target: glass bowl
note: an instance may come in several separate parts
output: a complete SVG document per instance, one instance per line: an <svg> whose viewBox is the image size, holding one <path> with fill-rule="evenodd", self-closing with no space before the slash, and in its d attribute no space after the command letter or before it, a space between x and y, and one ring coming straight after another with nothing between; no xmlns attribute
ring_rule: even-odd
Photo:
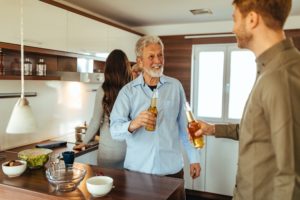
<svg viewBox="0 0 300 200"><path fill-rule="evenodd" d="M66 192L75 190L80 183L84 178L86 173L86 170L82 168L73 167L63 168L59 168L51 167L46 170L46 176L50 184L54 186L57 191Z"/></svg>

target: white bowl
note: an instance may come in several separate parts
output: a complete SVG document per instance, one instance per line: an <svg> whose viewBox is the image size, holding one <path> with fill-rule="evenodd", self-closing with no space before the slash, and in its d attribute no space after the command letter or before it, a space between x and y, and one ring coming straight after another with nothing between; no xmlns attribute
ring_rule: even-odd
<svg viewBox="0 0 300 200"><path fill-rule="evenodd" d="M5 166L7 165L9 161L3 163L2 166L3 173L7 175L9 177L17 177L21 175L26 169L27 165L27 162L22 160L15 160L21 162L22 164L23 165L13 166Z"/></svg>
<svg viewBox="0 0 300 200"><path fill-rule="evenodd" d="M95 197L99 197L103 196L107 194L111 191L113 184L113 180L111 177L105 176L93 176L95 177L90 177L86 182L87 190Z"/></svg>

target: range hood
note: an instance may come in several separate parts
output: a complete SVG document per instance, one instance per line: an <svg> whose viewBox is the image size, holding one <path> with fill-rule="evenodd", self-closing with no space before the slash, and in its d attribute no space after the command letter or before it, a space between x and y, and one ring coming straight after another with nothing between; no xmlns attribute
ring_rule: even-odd
<svg viewBox="0 0 300 200"><path fill-rule="evenodd" d="M61 81L74 81L86 83L103 83L104 81L104 73L97 73L79 72L72 72L58 71L54 74L61 77Z"/></svg>
<svg viewBox="0 0 300 200"><path fill-rule="evenodd" d="M56 72L56 75L60 76L62 81L76 81L86 83L103 83L104 81L104 73L100 73L94 72L94 60L91 58L77 58L77 72L70 72L60 71Z"/></svg>

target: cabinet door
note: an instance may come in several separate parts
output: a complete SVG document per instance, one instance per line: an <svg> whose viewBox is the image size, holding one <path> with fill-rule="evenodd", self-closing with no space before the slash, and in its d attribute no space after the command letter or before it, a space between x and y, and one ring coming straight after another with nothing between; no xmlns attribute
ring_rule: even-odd
<svg viewBox="0 0 300 200"><path fill-rule="evenodd" d="M93 56L97 53L109 53L107 48L108 44L107 38L108 32L108 25L99 22L70 12L68 12L67 23L68 34L67 39L67 45L68 51L78 53L89 54Z"/></svg>
<svg viewBox="0 0 300 200"><path fill-rule="evenodd" d="M209 137L205 137L205 146L203 149L199 150L200 156L201 174L199 178L192 180L189 173L189 163L185 152L183 152L185 164L184 167L185 188L193 190L203 191L213 193L227 195L232 196L235 183L235 178L237 169L238 151L238 142L233 140L228 139L216 138L212 136L207 136Z"/></svg>
<svg viewBox="0 0 300 200"><path fill-rule="evenodd" d="M23 22L24 44L29 46L45 48L66 51L66 11L64 10L36 0L23 0ZM20 0L0 0L0 18L1 28L0 41L10 43L16 44L20 44L20 38L21 32L20 25L21 19L20 8Z"/></svg>
<svg viewBox="0 0 300 200"><path fill-rule="evenodd" d="M16 44L20 44L20 1L18 0L0 0L0 22L1 26L0 41L3 42Z"/></svg>
<svg viewBox="0 0 300 200"><path fill-rule="evenodd" d="M40 1L34 0L24 0L24 44L30 46L66 51L66 43L67 11Z"/></svg>
<svg viewBox="0 0 300 200"><path fill-rule="evenodd" d="M238 142L230 139L217 138L213 137L206 137L207 144L206 149L206 161L205 168L206 166L205 183L205 191L220 194L228 195L233 196L233 191L235 184L235 179L237 170L238 150Z"/></svg>
<svg viewBox="0 0 300 200"><path fill-rule="evenodd" d="M109 29L108 39L108 43L109 47L108 46L109 51L112 51L114 49L120 49L124 51L128 57L130 61L136 61L135 49L135 45L140 36L123 30L110 26Z"/></svg>

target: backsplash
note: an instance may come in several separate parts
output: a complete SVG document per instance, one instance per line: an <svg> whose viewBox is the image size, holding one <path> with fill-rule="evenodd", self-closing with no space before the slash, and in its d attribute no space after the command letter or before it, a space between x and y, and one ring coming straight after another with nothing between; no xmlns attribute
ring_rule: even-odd
<svg viewBox="0 0 300 200"><path fill-rule="evenodd" d="M62 136L75 132L74 128L79 125L82 125L84 121L89 122L92 116L96 91L100 84L87 84L78 82L58 81L39 81L35 80L33 81L25 80L25 92L37 92L37 97L27 97L37 122L38 129L35 133L27 134L6 134L6 127L14 106L18 99L19 98L0 98L0 150L5 150L11 148ZM14 80L0 80L0 93L13 93L20 92L20 81Z"/></svg>

